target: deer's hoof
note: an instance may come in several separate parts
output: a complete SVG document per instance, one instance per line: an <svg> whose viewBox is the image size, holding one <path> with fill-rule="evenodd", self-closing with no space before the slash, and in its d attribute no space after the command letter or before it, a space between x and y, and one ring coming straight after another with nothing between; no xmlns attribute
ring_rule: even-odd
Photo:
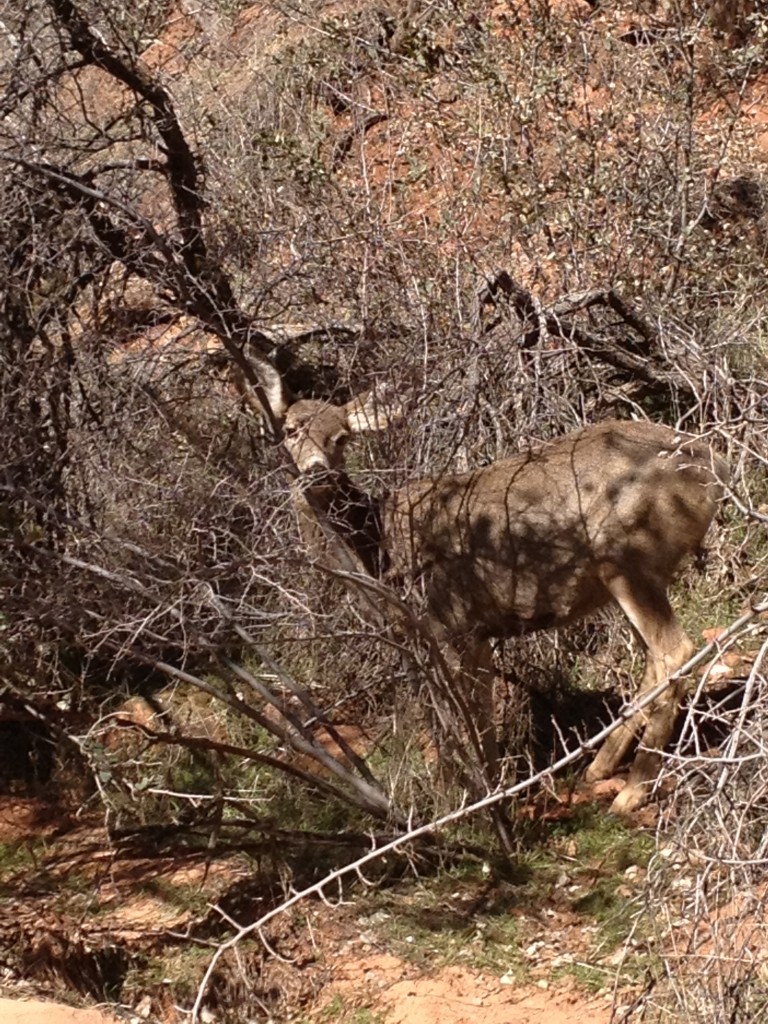
<svg viewBox="0 0 768 1024"><path fill-rule="evenodd" d="M625 815L629 814L645 805L648 799L648 784L633 784L627 783L615 798L611 805L611 812L618 815Z"/></svg>
<svg viewBox="0 0 768 1024"><path fill-rule="evenodd" d="M614 764L600 751L586 769L584 775L585 781L590 784L601 781L611 777L614 773Z"/></svg>

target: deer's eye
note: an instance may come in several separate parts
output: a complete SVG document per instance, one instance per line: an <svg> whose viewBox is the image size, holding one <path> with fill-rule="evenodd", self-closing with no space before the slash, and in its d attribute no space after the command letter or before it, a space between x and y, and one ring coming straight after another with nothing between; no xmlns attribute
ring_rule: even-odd
<svg viewBox="0 0 768 1024"><path fill-rule="evenodd" d="M344 445L348 439L348 434L345 432L341 432L331 437L331 442L334 447L340 447Z"/></svg>

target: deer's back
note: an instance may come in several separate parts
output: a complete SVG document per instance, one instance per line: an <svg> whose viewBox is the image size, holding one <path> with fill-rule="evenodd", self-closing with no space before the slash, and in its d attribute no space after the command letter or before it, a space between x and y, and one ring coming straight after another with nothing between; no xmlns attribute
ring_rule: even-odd
<svg viewBox="0 0 768 1024"><path fill-rule="evenodd" d="M561 624L585 615L610 599L599 577L606 566L668 582L685 555L698 550L714 515L728 469L705 442L662 426L644 423L609 421L574 433L526 454L505 459L474 472L411 483L391 494L382 507L383 531L392 572L424 578L432 612L453 630L478 631L497 637Z"/></svg>

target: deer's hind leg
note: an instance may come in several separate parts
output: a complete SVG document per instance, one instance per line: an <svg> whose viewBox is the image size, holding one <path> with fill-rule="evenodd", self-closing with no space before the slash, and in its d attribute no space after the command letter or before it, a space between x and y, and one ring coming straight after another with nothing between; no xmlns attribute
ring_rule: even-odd
<svg viewBox="0 0 768 1024"><path fill-rule="evenodd" d="M587 772L587 778L593 780L607 777L613 774L636 736L642 730L639 748L632 765L626 786L615 799L611 809L618 813L625 813L643 805L660 768L662 752L670 737L685 689L685 683L680 680L673 683L647 708L635 714L613 732L603 744ZM670 605L664 584L638 576L630 578L617 574L606 578L604 583L646 646L646 667L640 692L640 697L663 682L689 659L696 649L678 622Z"/></svg>

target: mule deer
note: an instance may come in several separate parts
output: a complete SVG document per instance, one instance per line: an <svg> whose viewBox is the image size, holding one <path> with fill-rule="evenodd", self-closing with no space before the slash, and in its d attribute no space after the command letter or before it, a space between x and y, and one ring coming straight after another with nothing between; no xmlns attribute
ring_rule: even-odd
<svg viewBox="0 0 768 1024"><path fill-rule="evenodd" d="M300 474L296 498L305 527L311 520L306 498L344 538L367 572L420 579L425 586L428 622L455 653L461 677L478 716L487 758L493 763L496 755L492 708L491 640L569 624L614 601L620 607L647 649L643 692L663 681L687 661L695 649L675 617L667 596L667 586L684 557L697 551L712 521L729 471L704 440L649 422L608 421L573 432L530 453L506 458L476 471L408 483L377 501L355 487L344 470L344 446L350 435L386 425L371 396L339 406L315 400L300 400L287 407L283 420L284 443ZM625 787L616 798L612 809L623 813L642 805L658 772L663 746L668 742L683 693L683 684L677 681L645 712L637 714L608 738L586 772L590 780L611 776L641 729L641 741Z"/></svg>

